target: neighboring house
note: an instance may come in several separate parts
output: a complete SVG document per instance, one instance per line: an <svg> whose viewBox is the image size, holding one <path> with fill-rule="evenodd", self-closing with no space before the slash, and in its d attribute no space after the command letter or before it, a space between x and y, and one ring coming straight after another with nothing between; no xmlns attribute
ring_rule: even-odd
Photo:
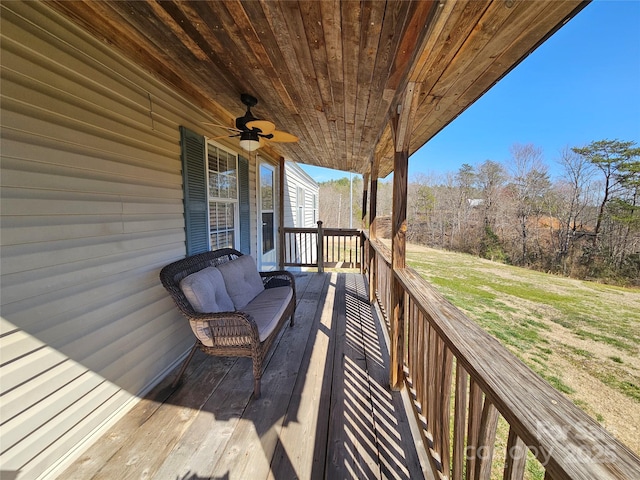
<svg viewBox="0 0 640 480"><path fill-rule="evenodd" d="M317 226L318 216L319 186L316 181L297 164L292 161L285 161L285 176L284 183L285 187L284 206L284 227L313 228Z"/></svg>
<svg viewBox="0 0 640 480"><path fill-rule="evenodd" d="M53 470L123 413L180 362L193 343L193 333L157 279L161 267L190 253L230 245L254 256L263 268L275 267L278 226L280 159L270 158L261 150L248 154L232 143L217 143L204 138L217 136L205 123L214 120L183 96L39 2L3 3L2 24L2 123L1 389L1 478L36 478Z"/></svg>
<svg viewBox="0 0 640 480"><path fill-rule="evenodd" d="M319 187L316 181L310 176L297 164L291 161L285 161L284 196L283 200L284 210L284 227L307 228L317 228L319 200ZM298 262L304 259L315 258L317 247L315 236L297 234L285 236L285 248L289 253L288 257ZM289 267L294 270L300 267Z"/></svg>

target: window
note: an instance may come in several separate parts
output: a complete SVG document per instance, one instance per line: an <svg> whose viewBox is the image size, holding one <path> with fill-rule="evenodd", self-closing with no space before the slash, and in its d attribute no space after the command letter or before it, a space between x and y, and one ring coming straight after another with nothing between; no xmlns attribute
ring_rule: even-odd
<svg viewBox="0 0 640 480"><path fill-rule="evenodd" d="M305 227L305 191L303 187L298 187L297 194L297 227L300 228Z"/></svg>
<svg viewBox="0 0 640 480"><path fill-rule="evenodd" d="M213 249L230 246L240 249L245 254L251 254L251 220L249 174L249 160L229 152L206 140L203 136L181 126L181 152L184 194L185 230L185 243L187 256Z"/></svg>
<svg viewBox="0 0 640 480"><path fill-rule="evenodd" d="M210 249L214 250L227 247L236 248L237 227L238 223L237 215L238 209L238 171L236 155L228 152L211 143L207 143L208 185Z"/></svg>
<svg viewBox="0 0 640 480"><path fill-rule="evenodd" d="M318 218L318 194L313 194L313 221L314 225L317 224Z"/></svg>
<svg viewBox="0 0 640 480"><path fill-rule="evenodd" d="M262 227L262 253L265 254L275 249L275 221L274 198L274 169L264 164L260 168L260 187L261 205Z"/></svg>

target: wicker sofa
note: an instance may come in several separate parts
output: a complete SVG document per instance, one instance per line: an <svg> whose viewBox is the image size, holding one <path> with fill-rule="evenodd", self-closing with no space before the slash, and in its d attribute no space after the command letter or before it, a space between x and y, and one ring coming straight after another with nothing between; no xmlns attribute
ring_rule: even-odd
<svg viewBox="0 0 640 480"><path fill-rule="evenodd" d="M161 282L173 298L178 308L189 321L196 338L194 345L173 383L173 388L177 385L197 348L209 355L251 357L253 363L254 385L254 397L259 398L263 363L271 345L288 318L293 327L296 301L295 282L293 275L285 271L258 272L254 259L236 250L227 248L203 253L184 258L165 266L160 273Z"/></svg>

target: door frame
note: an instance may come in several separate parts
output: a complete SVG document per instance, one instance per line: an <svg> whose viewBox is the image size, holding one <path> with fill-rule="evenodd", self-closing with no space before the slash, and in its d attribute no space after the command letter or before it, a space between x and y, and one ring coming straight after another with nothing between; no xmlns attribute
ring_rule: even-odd
<svg viewBox="0 0 640 480"><path fill-rule="evenodd" d="M277 167L263 158L258 157L257 166L257 227L258 240L257 251L257 262L259 270L266 271L277 269L278 263L278 229L279 223L278 194L279 190L277 171ZM263 168L270 171L272 182L272 203L271 208L263 209L262 186ZM273 248L267 252L264 252L264 248L263 213L271 213L273 224L271 231L273 244Z"/></svg>

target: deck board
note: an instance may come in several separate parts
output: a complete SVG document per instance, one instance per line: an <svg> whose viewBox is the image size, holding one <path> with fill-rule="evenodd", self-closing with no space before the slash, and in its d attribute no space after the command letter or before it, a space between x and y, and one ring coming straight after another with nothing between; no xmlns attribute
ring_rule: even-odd
<svg viewBox="0 0 640 480"><path fill-rule="evenodd" d="M59 477L64 479L137 478L178 479L253 479L392 478L403 479L423 477L400 394L388 389L388 354L377 317L367 302L368 289L361 274L334 273L299 273L296 282L298 295L295 326L283 328L267 360L262 380L262 397L256 400L252 398L253 379L250 359L209 357L199 352L194 357L181 385L174 391L170 390L171 374L91 447Z"/></svg>
<svg viewBox="0 0 640 480"><path fill-rule="evenodd" d="M270 479L292 478L323 479L328 422L319 420L328 418L329 414L331 386L331 376L324 373L332 370L335 344L335 337L331 335L333 322L333 304L335 296L335 275L323 275L324 283L317 298L308 296L302 300L298 309L300 316L304 318L305 313L302 309L307 306L314 322L311 332L306 343L305 352L299 369L307 374L298 376L289 408L286 415L271 467ZM319 302L325 308L317 308Z"/></svg>

